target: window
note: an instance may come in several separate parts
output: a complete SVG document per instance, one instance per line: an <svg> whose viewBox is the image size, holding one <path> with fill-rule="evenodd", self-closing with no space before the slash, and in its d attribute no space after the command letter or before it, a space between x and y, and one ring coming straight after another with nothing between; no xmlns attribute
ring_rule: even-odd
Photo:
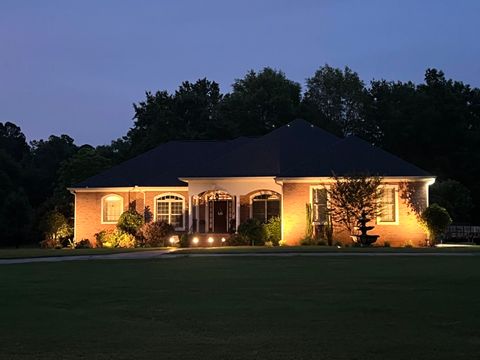
<svg viewBox="0 0 480 360"><path fill-rule="evenodd" d="M116 195L107 195L102 200L102 223L116 223L123 211L123 197Z"/></svg>
<svg viewBox="0 0 480 360"><path fill-rule="evenodd" d="M380 215L377 220L377 223L382 224L398 224L398 207L397 209L398 202L397 195L397 191L396 187L392 186L385 186L382 191L382 197L380 203Z"/></svg>
<svg viewBox="0 0 480 360"><path fill-rule="evenodd" d="M326 188L312 188L312 210L313 222L319 224L323 224L327 223L327 199L328 197Z"/></svg>
<svg viewBox="0 0 480 360"><path fill-rule="evenodd" d="M263 222L267 222L270 218L280 216L280 197L276 194L261 194L256 196L252 198L252 217L259 220Z"/></svg>
<svg viewBox="0 0 480 360"><path fill-rule="evenodd" d="M164 195L157 198L156 207L156 221L162 221L167 222L175 227L175 229L179 230L184 228L184 198L178 195L170 194L168 195Z"/></svg>

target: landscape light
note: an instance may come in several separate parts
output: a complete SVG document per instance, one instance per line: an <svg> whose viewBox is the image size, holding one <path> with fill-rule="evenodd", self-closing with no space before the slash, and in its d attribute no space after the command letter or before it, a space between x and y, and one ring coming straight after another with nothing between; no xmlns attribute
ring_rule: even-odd
<svg viewBox="0 0 480 360"><path fill-rule="evenodd" d="M169 242L173 245L175 241L175 239L172 235L172 237L170 237Z"/></svg>
<svg viewBox="0 0 480 360"><path fill-rule="evenodd" d="M226 241L225 237L222 237L221 240L222 244L223 243Z"/></svg>
<svg viewBox="0 0 480 360"><path fill-rule="evenodd" d="M214 240L213 237L209 237L208 239L208 243L211 244L215 241Z"/></svg>
<svg viewBox="0 0 480 360"><path fill-rule="evenodd" d="M193 244L197 245L199 242L199 241L198 237L194 237L192 241L193 243Z"/></svg>

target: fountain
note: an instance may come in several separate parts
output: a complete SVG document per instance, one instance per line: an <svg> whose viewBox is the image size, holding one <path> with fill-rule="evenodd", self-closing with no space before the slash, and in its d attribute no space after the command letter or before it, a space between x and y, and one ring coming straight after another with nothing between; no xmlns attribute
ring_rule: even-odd
<svg viewBox="0 0 480 360"><path fill-rule="evenodd" d="M359 223L358 229L361 233L357 235L352 235L352 239L353 239L355 243L362 247L367 247L369 246L376 241L379 236L380 235L370 235L366 233L374 228L374 226L368 226L366 225L370 220L367 216L365 212L366 211L362 211L362 215L361 216L358 220L358 225Z"/></svg>

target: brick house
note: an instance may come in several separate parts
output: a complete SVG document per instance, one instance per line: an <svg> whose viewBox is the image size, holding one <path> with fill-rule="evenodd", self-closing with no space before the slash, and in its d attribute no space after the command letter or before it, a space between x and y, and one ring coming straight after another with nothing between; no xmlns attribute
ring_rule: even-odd
<svg viewBox="0 0 480 360"><path fill-rule="evenodd" d="M149 214L151 218L169 222L180 232L196 233L202 239L212 237L216 243L237 229L240 223L252 217L265 221L274 216L280 216L282 221L282 238L288 245L295 245L305 236L306 220L306 204L312 204L314 224L321 224L326 217L327 199L325 188L331 180L332 172L340 176L361 172L382 175L383 198L381 216L372 221L375 229L371 232L380 235L379 244L387 241L394 246L424 244L425 233L401 196L401 184L407 182L418 190L421 206L428 207L428 187L435 181L434 177L421 169L356 137L339 138L302 120L296 120L263 136L255 138L242 137L224 141L171 141L88 179L69 189L75 196L75 240L88 239L94 243L94 234L104 229L114 228L121 213L133 205L139 213ZM340 227L334 226L334 239L346 242L352 240Z"/></svg>

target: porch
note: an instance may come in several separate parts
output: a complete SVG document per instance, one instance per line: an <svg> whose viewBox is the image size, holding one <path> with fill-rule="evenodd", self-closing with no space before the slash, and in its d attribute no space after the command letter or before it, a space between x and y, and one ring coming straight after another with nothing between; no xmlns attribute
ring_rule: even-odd
<svg viewBox="0 0 480 360"><path fill-rule="evenodd" d="M265 222L272 217L281 215L282 202L281 186L269 179L268 185L264 179L260 181L217 181L213 183L207 183L203 181L189 181L188 232L197 235L199 242L208 240L209 236L204 234L211 235L216 246L221 246L221 238L227 238L232 234L236 233L240 224L250 218L255 218Z"/></svg>

